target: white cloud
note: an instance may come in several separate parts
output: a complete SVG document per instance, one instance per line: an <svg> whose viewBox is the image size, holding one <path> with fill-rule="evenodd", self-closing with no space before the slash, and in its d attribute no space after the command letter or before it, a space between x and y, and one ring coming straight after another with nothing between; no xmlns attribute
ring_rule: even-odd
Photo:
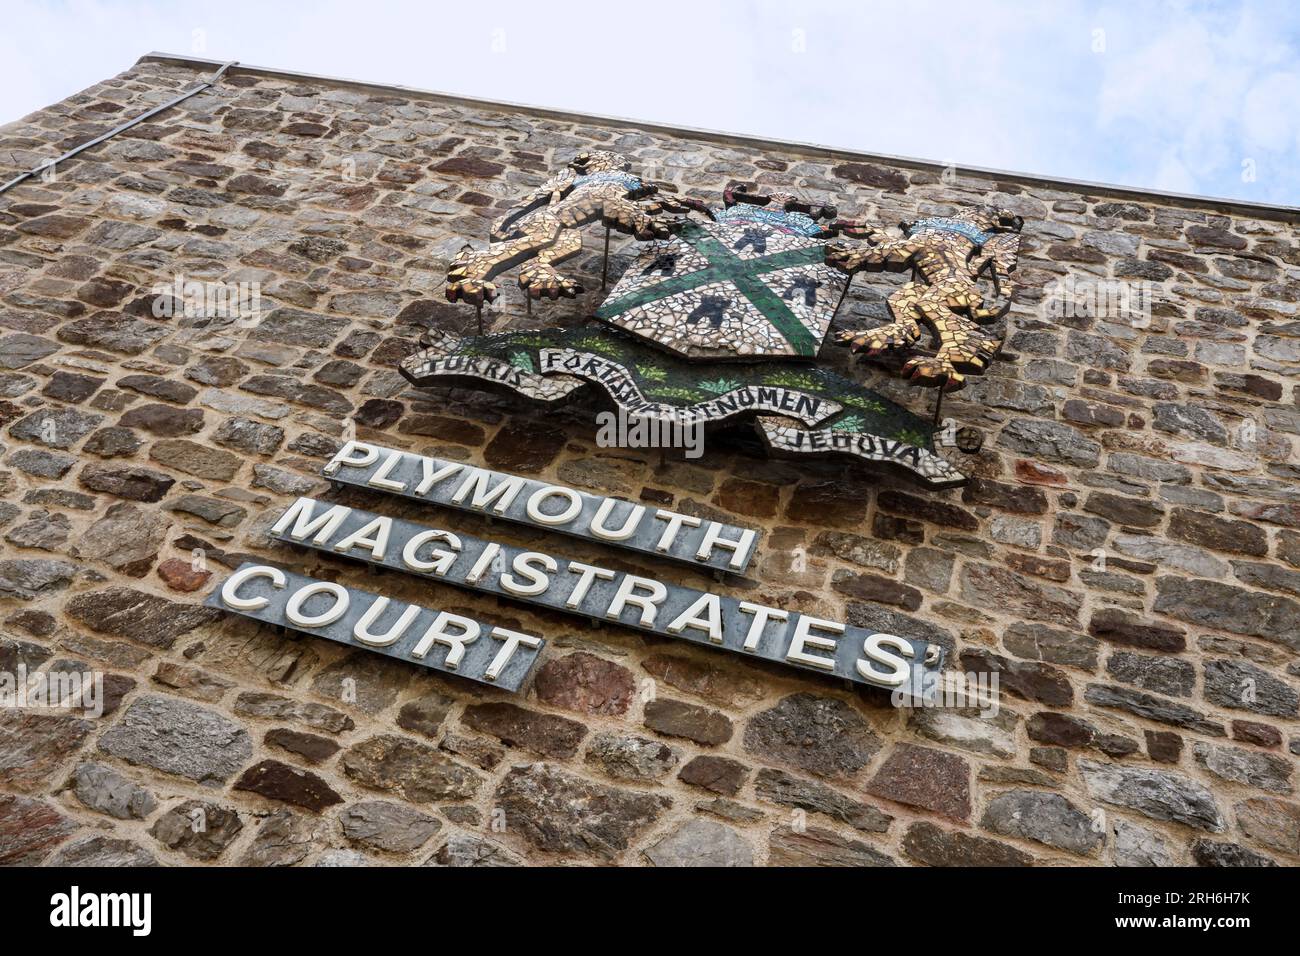
<svg viewBox="0 0 1300 956"><path fill-rule="evenodd" d="M72 0L55 4L10 0L0 47L0 119L15 118L125 69L143 52L157 50L544 105L1050 175L1290 203L1300 195L1300 171L1292 160L1300 140L1300 63L1296 39L1300 13L1283 0L1242 9L1171 1L1159 4L966 2L712 2L661 0L653 4L321 0L308 4L245 0ZM1255 158L1261 172L1257 183L1241 181L1242 158ZM1096 31L1104 31L1105 51L1095 52Z"/></svg>
<svg viewBox="0 0 1300 956"><path fill-rule="evenodd" d="M1300 74L1293 72L1277 72L1261 79L1248 90L1243 98L1242 120L1245 143L1249 146L1254 145L1269 151L1296 150L1300 143L1297 137L1300 132L1296 120L1296 112L1300 107Z"/></svg>

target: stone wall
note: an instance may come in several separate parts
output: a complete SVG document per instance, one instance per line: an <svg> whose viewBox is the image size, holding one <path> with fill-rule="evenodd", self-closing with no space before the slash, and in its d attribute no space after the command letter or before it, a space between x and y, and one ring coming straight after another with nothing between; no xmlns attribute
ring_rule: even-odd
<svg viewBox="0 0 1300 956"><path fill-rule="evenodd" d="M0 666L103 671L110 710L100 719L9 711L0 714L0 861L7 863L657 863L912 865L1295 864L1300 858L1300 805L1294 800L1300 639L1299 245L1287 216L965 175L844 157L701 140L284 77L233 74L212 90L0 198ZM1021 293L1004 355L987 376L947 401L944 413L985 431L968 488L938 493L843 465L768 463L720 437L699 461L594 446L591 408L541 415L480 393L412 390L394 370L427 325L469 333L474 313L441 299L445 261L516 197L579 149L616 147L652 175L712 200L731 177L796 188L883 223L995 198L1026 217ZM246 554L280 560L314 576L367 585L358 567L271 546L268 523L296 494L310 493L484 534L476 520L391 499L327 491L318 471L351 426L362 439L523 473L765 529L753 577L724 586L733 594L943 643L958 669L999 673L1003 706L992 720L962 710L896 710L885 694L610 627L603 629L391 575L384 592L545 635L550 642L530 684L514 696L202 609L202 596ZM3 179L174 95L204 74L151 61L0 131ZM257 281L272 312L256 325L154 318L152 289L180 274L198 281ZM1153 282L1159 297L1149 324L1047 314L1040 289L1066 273ZM494 327L576 321L596 300L525 310L511 281ZM628 556L493 525L486 533L629 569ZM858 281L839 325L878 321L889 279ZM862 367L888 393L924 414L933 399ZM707 589L711 580L658 565L642 571ZM574 268L598 286L598 240ZM631 246L616 239L615 275Z"/></svg>

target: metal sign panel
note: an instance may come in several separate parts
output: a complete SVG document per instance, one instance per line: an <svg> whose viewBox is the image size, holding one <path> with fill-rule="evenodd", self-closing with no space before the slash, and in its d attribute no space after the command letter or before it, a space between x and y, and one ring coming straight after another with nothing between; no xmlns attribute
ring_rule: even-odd
<svg viewBox="0 0 1300 956"><path fill-rule="evenodd" d="M541 481L355 441L347 443L323 469L325 476L334 481L538 527L648 555L739 574L750 564L759 534L753 530L588 493Z"/></svg>
<svg viewBox="0 0 1300 956"><path fill-rule="evenodd" d="M900 690L922 700L933 695L943 655L939 646L705 592L425 526L360 510L301 498L279 518L270 536L289 543L595 620L606 621L747 656L774 661L868 685Z"/></svg>
<svg viewBox="0 0 1300 956"><path fill-rule="evenodd" d="M321 581L273 566L246 561L209 595L204 604L263 622L360 648L514 692L518 690L546 643L542 638L488 625L462 616L396 601L369 592Z"/></svg>

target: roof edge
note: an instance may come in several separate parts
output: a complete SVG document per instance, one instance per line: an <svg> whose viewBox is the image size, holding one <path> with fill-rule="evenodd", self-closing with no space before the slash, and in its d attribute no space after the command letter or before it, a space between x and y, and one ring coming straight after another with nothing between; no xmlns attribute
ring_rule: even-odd
<svg viewBox="0 0 1300 956"><path fill-rule="evenodd" d="M918 158L873 153L809 143L710 130L505 101L484 99L399 85L365 81L250 65L242 62L229 68L228 74L279 77L358 90L391 93L448 104L459 104L563 120L655 132L725 145L775 149L828 160L863 161L942 173L948 164ZM1289 222L1300 222L1300 207L1177 193L1079 180L1055 178L1037 174L958 164L960 171L1026 186L1052 188L1118 199L1153 201L1170 205ZM155 62L206 70L220 68L224 61L152 51L140 57L135 63Z"/></svg>

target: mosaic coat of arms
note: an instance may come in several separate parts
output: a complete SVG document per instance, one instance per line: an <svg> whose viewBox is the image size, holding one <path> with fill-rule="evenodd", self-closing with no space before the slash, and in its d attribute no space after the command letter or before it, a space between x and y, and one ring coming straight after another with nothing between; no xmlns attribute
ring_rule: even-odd
<svg viewBox="0 0 1300 956"><path fill-rule="evenodd" d="M574 298L583 288L556 265L582 251L581 227L598 222L611 229L641 240L638 253L585 327L543 328L464 337L432 330L400 369L416 385L455 383L503 389L542 403L562 402L593 388L629 415L682 425L751 422L770 451L784 456L832 455L896 466L930 487L964 483L965 476L935 448L936 425L856 381L816 363L853 275L860 271L911 271L911 278L887 299L893 321L876 328L838 332L831 341L869 355L903 353L902 373L914 384L954 390L985 369L1002 344L995 325L1008 309L1022 220L1007 211L981 208L904 224L899 236L782 192L761 195L740 182L726 186L720 207L681 197L639 177L619 153L595 152L580 155L494 224L487 249L465 248L449 268L446 297L481 308L500 294L494 279L513 266L528 300Z"/></svg>

